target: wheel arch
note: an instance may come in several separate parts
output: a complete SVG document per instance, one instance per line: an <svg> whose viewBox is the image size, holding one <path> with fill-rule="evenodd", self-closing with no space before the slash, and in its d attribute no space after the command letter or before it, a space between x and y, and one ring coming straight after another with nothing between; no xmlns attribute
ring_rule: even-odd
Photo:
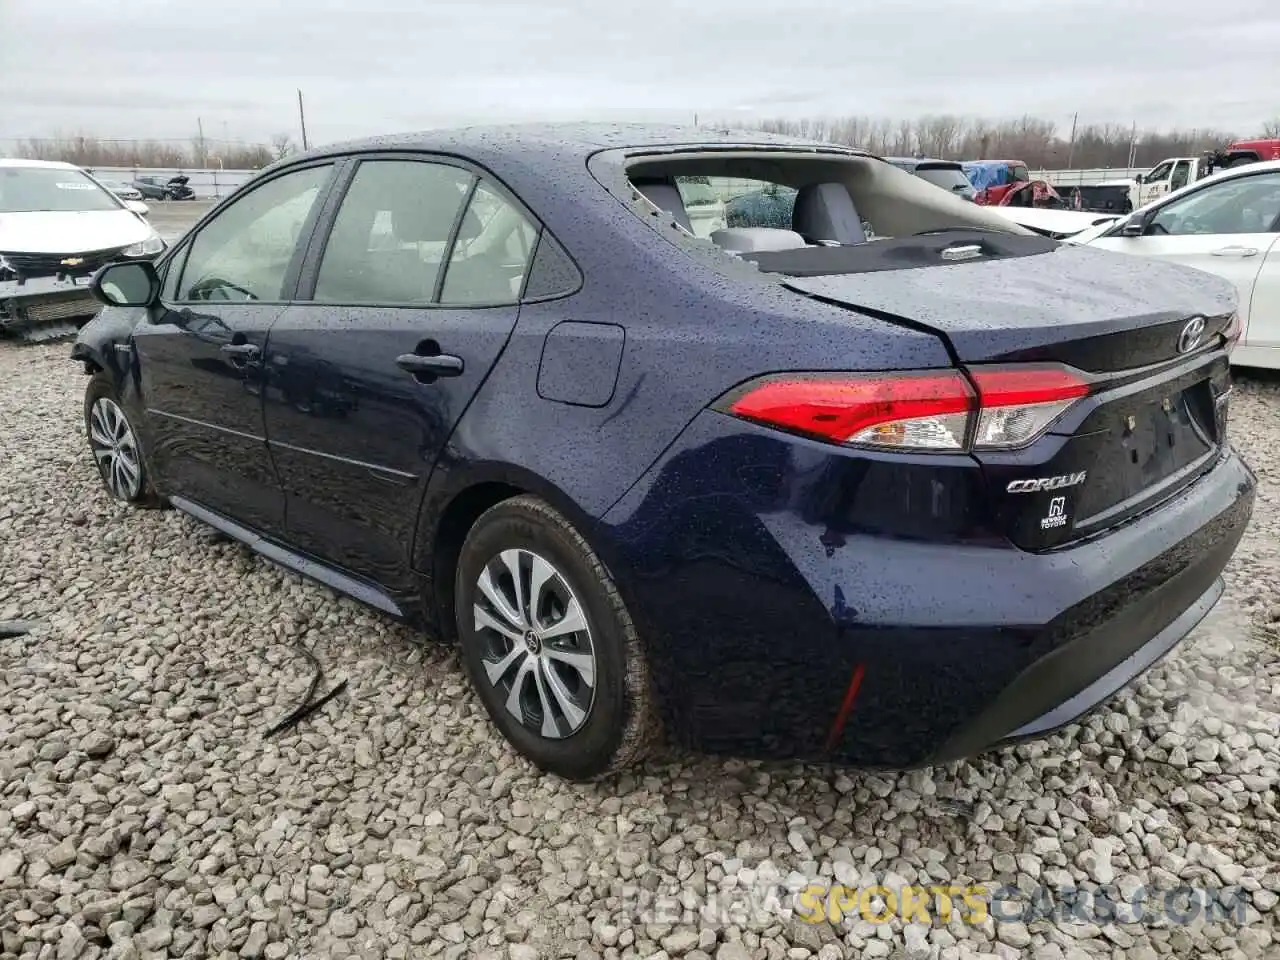
<svg viewBox="0 0 1280 960"><path fill-rule="evenodd" d="M90 376L94 374L108 370L106 362L98 345L79 340L72 345L71 357L74 361L79 362L83 365L85 374Z"/></svg>
<svg viewBox="0 0 1280 960"><path fill-rule="evenodd" d="M413 567L424 580L423 610L440 640L452 643L457 639L453 613L455 569L466 537L480 516L498 503L522 495L538 496L566 518L592 546L606 567L610 566L608 554L596 541L597 522L567 493L532 471L512 464L488 463L469 466L463 471L455 465L441 481L429 485L419 515L414 546Z"/></svg>

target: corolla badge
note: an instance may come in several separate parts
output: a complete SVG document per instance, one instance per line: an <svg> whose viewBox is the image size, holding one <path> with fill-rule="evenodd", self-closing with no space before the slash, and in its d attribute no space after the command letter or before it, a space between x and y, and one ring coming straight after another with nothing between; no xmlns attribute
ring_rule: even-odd
<svg viewBox="0 0 1280 960"><path fill-rule="evenodd" d="M1057 490L1083 483L1086 478L1086 470L1075 473L1030 479L1012 481L1008 484L1006 489L1008 493L1027 493L1051 490Z"/></svg>
<svg viewBox="0 0 1280 960"><path fill-rule="evenodd" d="M1177 345L1177 353L1184 354L1190 352L1199 345L1205 328L1205 319L1201 317L1194 317L1183 326L1178 338Z"/></svg>

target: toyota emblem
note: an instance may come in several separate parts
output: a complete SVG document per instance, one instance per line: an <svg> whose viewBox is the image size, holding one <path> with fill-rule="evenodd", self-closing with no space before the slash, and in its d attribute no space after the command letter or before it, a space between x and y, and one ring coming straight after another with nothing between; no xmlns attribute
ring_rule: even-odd
<svg viewBox="0 0 1280 960"><path fill-rule="evenodd" d="M1205 321L1203 317L1194 317L1185 324L1180 333L1177 342L1177 350L1179 354L1189 353L1199 345L1205 328Z"/></svg>

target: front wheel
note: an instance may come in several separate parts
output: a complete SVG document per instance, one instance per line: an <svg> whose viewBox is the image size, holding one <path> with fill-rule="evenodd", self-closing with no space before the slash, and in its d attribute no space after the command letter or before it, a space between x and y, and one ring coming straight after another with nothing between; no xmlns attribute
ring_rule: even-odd
<svg viewBox="0 0 1280 960"><path fill-rule="evenodd" d="M86 432L91 452L106 490L115 499L141 507L157 507L164 504L151 485L142 454L138 435L121 404L112 379L104 372L99 372L90 379L85 396L85 412Z"/></svg>
<svg viewBox="0 0 1280 960"><path fill-rule="evenodd" d="M659 738L659 725L646 657L638 634L614 582L594 552L569 521L540 499L522 496L498 504L480 517L472 528L460 554L455 583L455 613L465 666L490 717L516 749L541 769L572 780L592 780L641 762Z"/></svg>

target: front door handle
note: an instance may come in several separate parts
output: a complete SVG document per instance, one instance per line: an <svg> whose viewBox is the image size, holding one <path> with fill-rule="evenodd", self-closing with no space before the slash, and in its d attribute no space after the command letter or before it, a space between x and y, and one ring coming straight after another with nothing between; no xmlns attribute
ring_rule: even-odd
<svg viewBox="0 0 1280 960"><path fill-rule="evenodd" d="M244 361L245 362L255 360L260 356L260 349L256 344L242 343L232 343L224 345L220 348L222 353L228 355L234 360Z"/></svg>
<svg viewBox="0 0 1280 960"><path fill-rule="evenodd" d="M449 377L461 375L464 371L464 362L461 357L445 354L428 355L410 354L404 354L397 357L396 363L402 369L416 375L424 374L439 377Z"/></svg>
<svg viewBox="0 0 1280 960"><path fill-rule="evenodd" d="M1211 251L1211 256L1236 257L1244 258L1256 256L1259 252L1258 248L1239 246L1241 245L1231 245Z"/></svg>

